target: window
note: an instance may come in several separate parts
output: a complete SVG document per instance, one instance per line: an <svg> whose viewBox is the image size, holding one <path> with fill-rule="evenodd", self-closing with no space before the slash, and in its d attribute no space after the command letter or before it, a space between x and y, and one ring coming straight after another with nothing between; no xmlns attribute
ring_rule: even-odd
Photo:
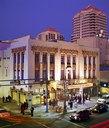
<svg viewBox="0 0 109 128"><path fill-rule="evenodd" d="M40 71L39 70L35 70L35 80L38 81L40 80Z"/></svg>
<svg viewBox="0 0 109 128"><path fill-rule="evenodd" d="M84 70L84 78L86 78L86 70Z"/></svg>
<svg viewBox="0 0 109 128"><path fill-rule="evenodd" d="M14 52L14 64L16 64L16 54Z"/></svg>
<svg viewBox="0 0 109 128"><path fill-rule="evenodd" d="M95 70L93 70L93 78L95 78Z"/></svg>
<svg viewBox="0 0 109 128"><path fill-rule="evenodd" d="M46 40L48 40L48 35L46 35Z"/></svg>
<svg viewBox="0 0 109 128"><path fill-rule="evenodd" d="M89 75L88 75L90 79L91 77L91 70L89 70Z"/></svg>
<svg viewBox="0 0 109 128"><path fill-rule="evenodd" d="M20 64L20 53L18 53L18 64Z"/></svg>
<svg viewBox="0 0 109 128"><path fill-rule="evenodd" d="M45 80L46 82L47 78L47 71L45 70L43 70L43 80Z"/></svg>
<svg viewBox="0 0 109 128"><path fill-rule="evenodd" d="M76 79L76 70L73 70L73 79Z"/></svg>
<svg viewBox="0 0 109 128"><path fill-rule="evenodd" d="M47 53L44 53L43 56L43 64L47 64Z"/></svg>
<svg viewBox="0 0 109 128"><path fill-rule="evenodd" d="M87 58L88 57L84 56L84 65L87 65Z"/></svg>
<svg viewBox="0 0 109 128"><path fill-rule="evenodd" d="M95 65L95 57L93 57L93 65Z"/></svg>
<svg viewBox="0 0 109 128"><path fill-rule="evenodd" d="M61 64L65 64L65 59L64 55L61 55Z"/></svg>
<svg viewBox="0 0 109 128"><path fill-rule="evenodd" d="M64 74L64 70L61 70L61 80L64 80L65 79Z"/></svg>
<svg viewBox="0 0 109 128"><path fill-rule="evenodd" d="M54 70L50 70L50 80L54 80Z"/></svg>
<svg viewBox="0 0 109 128"><path fill-rule="evenodd" d="M50 64L54 64L54 58L55 60L54 55L54 54L50 54Z"/></svg>
<svg viewBox="0 0 109 128"><path fill-rule="evenodd" d="M20 79L20 70L18 70L17 73L17 79Z"/></svg>
<svg viewBox="0 0 109 128"><path fill-rule="evenodd" d="M70 55L68 55L67 58L67 64L70 64L71 60L70 62Z"/></svg>
<svg viewBox="0 0 109 128"><path fill-rule="evenodd" d="M21 73L21 79L24 79L24 70L22 70Z"/></svg>
<svg viewBox="0 0 109 128"><path fill-rule="evenodd" d="M22 59L22 64L24 64L24 53L22 51L21 58L22 56L21 61Z"/></svg>
<svg viewBox="0 0 109 128"><path fill-rule="evenodd" d="M91 65L91 56L89 56L89 65Z"/></svg>
<svg viewBox="0 0 109 128"><path fill-rule="evenodd" d="M73 56L73 64L76 64L76 56Z"/></svg>
<svg viewBox="0 0 109 128"><path fill-rule="evenodd" d="M40 59L39 56L40 58L40 53L35 53L35 64L39 64L40 63Z"/></svg>
<svg viewBox="0 0 109 128"><path fill-rule="evenodd" d="M16 79L16 70L14 70L14 78L12 79Z"/></svg>

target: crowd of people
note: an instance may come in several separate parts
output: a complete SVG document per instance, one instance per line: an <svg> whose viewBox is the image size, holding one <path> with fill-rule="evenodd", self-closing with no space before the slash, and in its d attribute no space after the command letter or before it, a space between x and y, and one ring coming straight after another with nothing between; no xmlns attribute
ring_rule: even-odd
<svg viewBox="0 0 109 128"><path fill-rule="evenodd" d="M10 95L6 96L8 97L4 97L3 95L2 99L3 103L7 102L11 102L12 99Z"/></svg>
<svg viewBox="0 0 109 128"><path fill-rule="evenodd" d="M21 112L24 116L25 113L25 110L28 109L28 101L26 100L25 102L21 104ZM34 108L33 104L30 109L31 115L32 116L33 116Z"/></svg>
<svg viewBox="0 0 109 128"><path fill-rule="evenodd" d="M73 107L77 107L78 104L85 104L86 99L87 100L90 100L90 95L86 93L82 94L84 95L76 94L68 95L70 96L66 98L66 102L68 103L67 106L70 107L71 110ZM49 105L53 107L54 108L57 106L59 106L58 101L59 100L54 99L53 100L49 100Z"/></svg>
<svg viewBox="0 0 109 128"><path fill-rule="evenodd" d="M82 94L84 95L76 94L74 94L70 96L68 100L68 104L72 110L73 105L73 103L76 108L77 106L77 104L82 104L83 103L84 104L86 100L90 100L90 95L86 93Z"/></svg>

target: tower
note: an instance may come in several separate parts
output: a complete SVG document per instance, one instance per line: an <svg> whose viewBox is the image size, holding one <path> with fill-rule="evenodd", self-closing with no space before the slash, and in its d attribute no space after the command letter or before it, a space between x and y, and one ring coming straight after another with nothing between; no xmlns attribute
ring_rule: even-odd
<svg viewBox="0 0 109 128"><path fill-rule="evenodd" d="M85 8L74 16L73 21L73 32L71 41L73 42L77 42L75 41L80 38L91 37L96 37L94 36L98 35L99 31L102 30L103 30L104 35L102 36L105 38L107 38L108 34L107 33L107 18L106 14L99 10L91 6L89 6Z"/></svg>

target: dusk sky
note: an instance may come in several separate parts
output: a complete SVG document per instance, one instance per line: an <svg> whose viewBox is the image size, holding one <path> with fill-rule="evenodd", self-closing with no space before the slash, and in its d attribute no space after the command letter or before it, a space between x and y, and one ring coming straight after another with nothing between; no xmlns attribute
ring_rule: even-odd
<svg viewBox="0 0 109 128"><path fill-rule="evenodd" d="M83 9L87 7L89 5L91 5L98 9L102 11L107 15L108 19L109 19L109 0L0 0L0 40L9 40L19 38L28 35L30 35L35 38L39 33L43 31L48 27L52 27L54 28L62 34L64 35L64 36L67 41L71 41L72 29L72 19L75 14L79 12ZM108 21L108 29L109 27L109 20Z"/></svg>

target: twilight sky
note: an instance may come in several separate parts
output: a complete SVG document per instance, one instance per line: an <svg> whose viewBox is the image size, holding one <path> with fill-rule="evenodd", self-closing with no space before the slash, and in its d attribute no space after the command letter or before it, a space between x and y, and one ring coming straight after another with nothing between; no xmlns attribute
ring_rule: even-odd
<svg viewBox="0 0 109 128"><path fill-rule="evenodd" d="M89 5L91 5L98 9L102 11L107 15L108 19L109 19L109 0L0 0L0 40L9 40L14 39L28 35L30 35L35 38L37 35L48 27L52 27L59 31L60 33L64 35L64 36L67 41L71 41L72 27L72 19L74 15L80 11L85 8ZM109 20L108 21L108 29L109 27Z"/></svg>

